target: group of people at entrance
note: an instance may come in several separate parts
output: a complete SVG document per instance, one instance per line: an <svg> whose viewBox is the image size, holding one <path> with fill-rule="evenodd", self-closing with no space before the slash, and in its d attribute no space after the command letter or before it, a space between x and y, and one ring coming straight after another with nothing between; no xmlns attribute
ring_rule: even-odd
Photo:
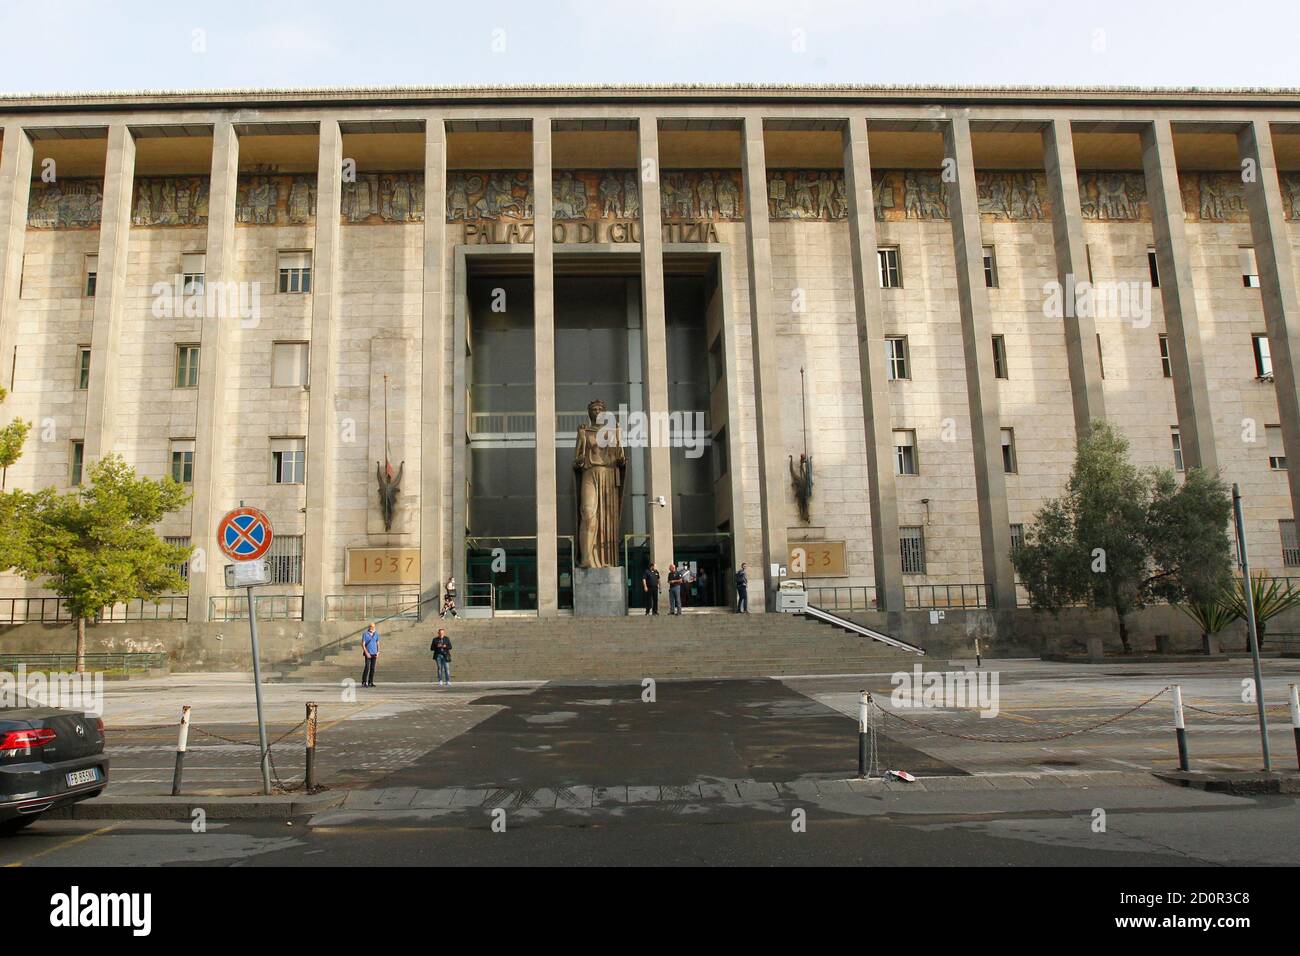
<svg viewBox="0 0 1300 956"><path fill-rule="evenodd" d="M380 643L379 631L372 621L362 633L363 667L361 687L375 687L374 682ZM439 627L429 647L437 669L437 685L442 686L450 686L450 666L452 645L445 628Z"/></svg>
<svg viewBox="0 0 1300 956"><path fill-rule="evenodd" d="M674 563L669 566L667 581L669 596L669 615L678 615L682 613L682 589L697 582L701 594L707 593L707 575L702 569L697 577L693 577L688 566ZM653 560L642 578L646 615L658 615L662 576ZM746 564L742 563L740 568L735 574L736 606L732 609L737 613L748 613L747 598L748 581Z"/></svg>

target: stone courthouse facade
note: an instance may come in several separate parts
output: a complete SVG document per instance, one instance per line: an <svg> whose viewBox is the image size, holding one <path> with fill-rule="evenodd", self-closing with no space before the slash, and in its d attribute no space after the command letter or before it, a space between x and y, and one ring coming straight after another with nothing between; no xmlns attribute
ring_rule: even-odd
<svg viewBox="0 0 1300 956"><path fill-rule="evenodd" d="M438 595L453 573L464 603L545 616L573 607L574 435L594 397L616 411L629 456L621 526L630 605L637 610L641 569L680 560L692 570L687 607L727 607L735 568L748 563L752 607L769 607L782 574L804 580L822 606L883 609L1017 606L1010 552L1038 507L1063 490L1080 430L1093 418L1115 422L1142 466L1212 469L1243 488L1254 567L1281 576L1300 561L1294 525L1299 450L1300 96L1296 92L872 88L597 87L140 93L0 97L0 382L11 391L0 412L34 423L21 460L4 475L6 488L71 487L105 454L117 451L142 474L189 484L193 500L159 530L199 549L187 570L189 591L143 612L200 622L238 617L241 601L227 594L214 534L220 515L243 502L268 512L276 532L265 613L312 622L374 617ZM0 590L16 620L47 617L39 588L6 576Z"/></svg>

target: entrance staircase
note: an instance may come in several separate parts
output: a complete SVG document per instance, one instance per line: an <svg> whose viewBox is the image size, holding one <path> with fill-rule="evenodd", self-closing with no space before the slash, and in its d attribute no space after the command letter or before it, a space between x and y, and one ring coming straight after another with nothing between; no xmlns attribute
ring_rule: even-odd
<svg viewBox="0 0 1300 956"><path fill-rule="evenodd" d="M376 675L379 682L433 682L436 669L428 648L437 627L446 626L453 645L452 676L455 681L503 681L526 680L591 681L782 676L867 673L910 669L919 658L916 652L832 627L796 614L687 613L678 617L636 614L615 618L507 618L413 622L393 620L381 626L381 651ZM298 682L333 682L361 675L360 624L357 636L317 659L297 665L278 665L284 680Z"/></svg>

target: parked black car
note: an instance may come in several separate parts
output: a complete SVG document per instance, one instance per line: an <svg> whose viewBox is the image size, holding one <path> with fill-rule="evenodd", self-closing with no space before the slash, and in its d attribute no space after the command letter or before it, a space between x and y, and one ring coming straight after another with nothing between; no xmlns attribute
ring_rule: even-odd
<svg viewBox="0 0 1300 956"><path fill-rule="evenodd" d="M49 809L99 795L107 785L109 761L104 753L105 740L103 720L89 714L37 705L18 699L28 706L0 707L0 835L14 833L31 823Z"/></svg>

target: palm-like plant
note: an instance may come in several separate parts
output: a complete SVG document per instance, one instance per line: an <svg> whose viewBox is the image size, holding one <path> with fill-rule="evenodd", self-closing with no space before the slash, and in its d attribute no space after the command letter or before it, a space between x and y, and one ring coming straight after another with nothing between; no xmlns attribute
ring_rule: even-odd
<svg viewBox="0 0 1300 956"><path fill-rule="evenodd" d="M1293 587L1289 580L1266 577L1262 574L1252 575L1252 601L1260 650L1263 648L1266 622L1281 613L1300 605L1300 589ZM1243 620L1247 618L1245 583L1242 578L1235 578L1233 587L1225 598L1235 615Z"/></svg>
<svg viewBox="0 0 1300 956"><path fill-rule="evenodd" d="M1193 620L1201 630L1204 650L1209 653L1212 637L1240 617L1233 604L1230 593L1225 591L1210 598L1193 599L1176 605L1180 611Z"/></svg>

